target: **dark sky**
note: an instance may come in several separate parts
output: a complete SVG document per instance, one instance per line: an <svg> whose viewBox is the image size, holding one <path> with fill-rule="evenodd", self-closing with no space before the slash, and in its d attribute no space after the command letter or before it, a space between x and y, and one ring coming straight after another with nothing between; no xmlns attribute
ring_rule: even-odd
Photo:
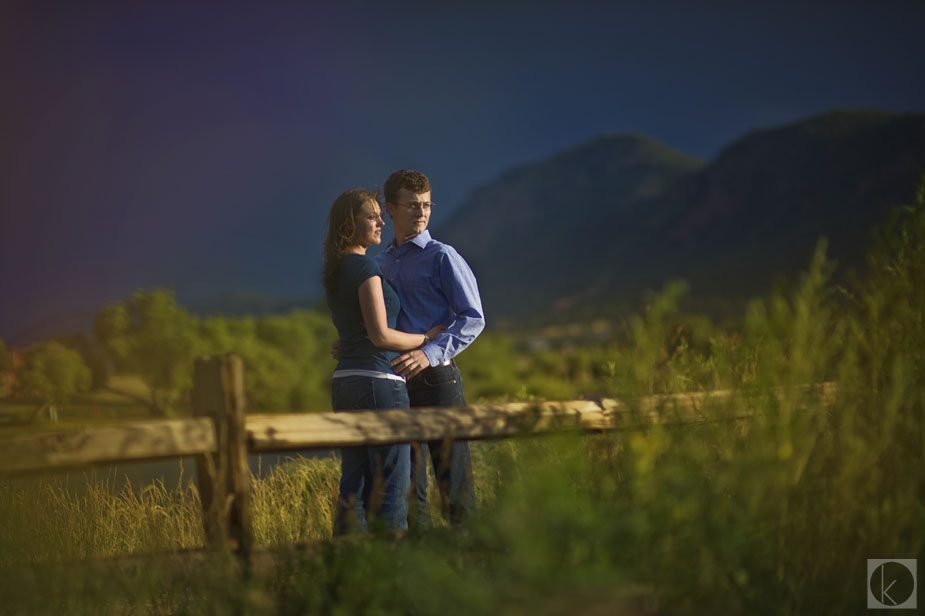
<svg viewBox="0 0 925 616"><path fill-rule="evenodd" d="M837 107L925 112L925 48L921 42L925 3L919 1L769 2L513 2L361 2L318 3L84 2L5 0L0 6L0 68L3 76L0 127L0 338L22 341L56 323L65 326L138 288L170 286L189 302L241 288L288 298L317 294L323 219L336 194L351 186L380 186L392 169L417 167L432 178L438 221L472 189L511 166L542 158L604 132L643 132L686 152L707 158L750 130L792 121Z"/></svg>

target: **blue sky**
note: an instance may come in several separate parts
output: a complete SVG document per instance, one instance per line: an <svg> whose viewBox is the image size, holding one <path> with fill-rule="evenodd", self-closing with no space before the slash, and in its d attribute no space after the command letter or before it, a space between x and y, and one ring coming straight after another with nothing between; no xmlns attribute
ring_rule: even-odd
<svg viewBox="0 0 925 616"><path fill-rule="evenodd" d="M0 278L5 293L0 310L0 337L20 339L35 322L72 324L69 314L90 312L139 288L169 285L190 301L241 288L291 298L316 294L323 218L334 197L349 186L380 186L394 168L419 168L432 178L435 200L445 212L462 201L468 191L509 167L545 157L604 132L643 132L685 152L709 159L730 142L755 129L789 122L835 108L871 108L900 112L925 112L925 57L920 42L925 6L922 2L591 2L435 3L417 2L273 3L71 3L11 1L0 7L0 63L6 82L0 106Z"/></svg>

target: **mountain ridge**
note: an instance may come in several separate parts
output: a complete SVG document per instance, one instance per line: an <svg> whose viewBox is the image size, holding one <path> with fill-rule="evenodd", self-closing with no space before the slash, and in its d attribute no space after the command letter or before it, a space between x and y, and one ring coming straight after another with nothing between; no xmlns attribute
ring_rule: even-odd
<svg viewBox="0 0 925 616"><path fill-rule="evenodd" d="M925 114L900 114L867 110L837 110L789 124L753 130L723 149L712 162L701 162L647 137L605 134L535 163L518 166L517 174L503 174L476 189L434 235L454 245L471 263L479 279L487 312L508 319L547 313L553 315L591 304L627 306L672 278L691 281L693 302L720 317L710 306L740 306L749 297L768 292L775 280L793 277L806 265L819 238L829 238L829 254L847 268L862 265L868 233L890 206L910 202L925 164ZM646 161L662 180L644 191L638 161ZM626 155L632 143L647 154L638 159ZM555 201L563 195L576 197L567 204ZM586 169L584 174L574 174L574 167Z"/></svg>
<svg viewBox="0 0 925 616"><path fill-rule="evenodd" d="M643 135L611 135L602 135L533 164L520 166L502 174L494 182L475 188L469 196L435 232L435 236L459 248L472 266L482 286L489 291L488 303L512 312L517 302L545 301L548 281L543 272L556 269L560 250L564 250L587 262L594 262L598 244L611 241L633 230L624 219L633 215L635 207L660 194L667 185L702 166L704 162ZM520 292L515 299L495 292L512 280L520 282ZM606 224L587 225L588 213L616 227L608 232ZM571 286L589 284L586 276L558 282ZM576 216L573 205L577 202L585 205L583 214Z"/></svg>
<svg viewBox="0 0 925 616"><path fill-rule="evenodd" d="M784 125L754 129L731 143L707 162L641 134L604 133L541 159L512 166L476 187L432 229L435 237L454 245L472 266L478 278L489 324L548 322L635 311L648 291L661 288L666 281L681 278L691 282L689 308L717 316L740 315L744 300L767 293L778 280L792 278L807 265L819 237L829 238L829 254L840 263L839 271L862 265L870 230L892 205L911 203L925 162L925 114L858 110L836 110ZM278 277L297 285L273 294L250 291L245 283L212 297L188 297L180 293L179 300L198 314L272 312L319 305L321 294L306 293L304 263L292 261L292 271L281 269ZM35 314L8 334L7 341L19 345L70 333L83 322L89 329L92 297L86 296L77 303L59 303L51 312Z"/></svg>

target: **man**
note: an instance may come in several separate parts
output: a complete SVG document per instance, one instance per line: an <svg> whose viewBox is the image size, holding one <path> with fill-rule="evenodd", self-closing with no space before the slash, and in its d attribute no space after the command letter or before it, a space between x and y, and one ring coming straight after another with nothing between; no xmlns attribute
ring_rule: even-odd
<svg viewBox="0 0 925 616"><path fill-rule="evenodd" d="M402 354L391 363L395 372L406 377L411 407L460 406L466 404L460 373L452 359L464 350L483 330L485 322L475 277L466 262L452 247L433 239L427 230L432 208L430 183L425 175L416 171L400 170L392 174L385 183L384 194L388 213L393 223L394 241L376 259L385 277L398 293L402 304L396 328L407 333L424 333L434 325L443 324L448 328L422 347ZM412 445L411 464L412 484L417 502L416 523L420 528L428 525L426 460L429 451L441 497L444 513L455 524L473 510L475 499L468 442L432 441Z"/></svg>

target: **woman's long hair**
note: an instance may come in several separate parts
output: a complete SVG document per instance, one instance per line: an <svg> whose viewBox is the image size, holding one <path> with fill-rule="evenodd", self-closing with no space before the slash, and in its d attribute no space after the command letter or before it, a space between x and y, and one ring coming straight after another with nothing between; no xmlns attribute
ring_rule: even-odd
<svg viewBox="0 0 925 616"><path fill-rule="evenodd" d="M328 218L328 230L324 245L324 260L323 281L326 291L333 292L336 286L336 274L346 249L354 241L357 215L365 203L371 200L377 200L378 192L371 192L357 187L343 192L333 203Z"/></svg>

